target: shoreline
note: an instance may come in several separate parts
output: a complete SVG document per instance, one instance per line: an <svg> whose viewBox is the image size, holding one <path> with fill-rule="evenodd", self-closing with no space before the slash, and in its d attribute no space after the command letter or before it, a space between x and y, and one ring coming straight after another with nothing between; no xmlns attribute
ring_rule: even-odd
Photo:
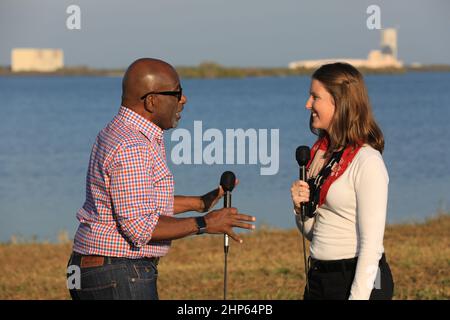
<svg viewBox="0 0 450 320"><path fill-rule="evenodd" d="M12 234L9 240L4 241L0 241L0 246L5 245L58 245L70 243L73 243L73 237L70 237L67 229L60 229L57 233L50 237L48 236L42 239L37 235L25 236L19 233ZM386 223L386 228L416 227L419 227L431 223L434 221L442 219L450 219L450 212L438 211L432 215L423 217L412 217L407 219L389 223ZM262 230L270 232L284 232L288 233L298 230L295 226L284 228L271 225L263 222L257 226L256 230ZM251 232L245 231L237 230L238 233L242 232L245 234L251 234ZM55 240L49 240L51 239L57 239Z"/></svg>
<svg viewBox="0 0 450 320"><path fill-rule="evenodd" d="M175 67L181 78L190 79L205 79L238 78L281 77L309 76L314 72L315 68L308 68L292 69L280 67L227 67L214 63L204 63L197 66L177 66ZM53 72L12 72L9 67L3 67L0 67L0 76L12 77L19 76L76 76L111 77L122 77L126 69L99 69L82 66L67 67ZM450 72L450 65L425 65L420 67L414 66L407 66L400 68L383 68L379 69L357 68L365 75L396 75L416 72Z"/></svg>

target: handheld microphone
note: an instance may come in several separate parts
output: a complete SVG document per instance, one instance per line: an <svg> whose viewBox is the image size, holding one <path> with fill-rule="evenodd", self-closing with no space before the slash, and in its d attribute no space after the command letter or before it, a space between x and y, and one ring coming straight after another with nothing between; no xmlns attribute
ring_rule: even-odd
<svg viewBox="0 0 450 320"><path fill-rule="evenodd" d="M299 179L303 181L307 181L306 172L306 166L310 159L310 148L307 146L299 146L296 150L296 159L299 165ZM301 207L301 215L303 222L306 218L307 214L307 204L302 202Z"/></svg>
<svg viewBox="0 0 450 320"><path fill-rule="evenodd" d="M227 171L222 174L220 181L220 184L225 193L224 196L224 208L231 208L231 193L235 185L236 177L234 173L230 171ZM226 300L227 294L227 259L229 248L229 238L227 234L224 234L224 252L225 256L224 265L224 300Z"/></svg>
<svg viewBox="0 0 450 320"><path fill-rule="evenodd" d="M296 150L296 159L298 163L300 168L299 175L300 180L305 181L307 180L306 173L306 166L310 159L310 148L307 146L299 146ZM304 226L307 214L307 207L305 203L301 203L301 218L303 222L302 225L302 230L301 230L303 242L303 253L305 269L305 276L306 288L309 296L308 265L306 255L306 250L304 230Z"/></svg>

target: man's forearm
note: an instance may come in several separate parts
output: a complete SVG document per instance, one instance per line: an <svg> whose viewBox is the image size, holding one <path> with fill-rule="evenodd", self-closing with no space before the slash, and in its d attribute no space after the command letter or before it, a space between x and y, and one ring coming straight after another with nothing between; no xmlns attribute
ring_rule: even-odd
<svg viewBox="0 0 450 320"><path fill-rule="evenodd" d="M204 204L201 198L202 197L194 196L175 196L174 199L174 214L177 214L190 211L203 212L204 208Z"/></svg>
<svg viewBox="0 0 450 320"><path fill-rule="evenodd" d="M191 235L196 234L198 230L197 225L194 218L177 218L168 216L160 215L156 228L153 232L152 237L150 241L173 240L182 238Z"/></svg>

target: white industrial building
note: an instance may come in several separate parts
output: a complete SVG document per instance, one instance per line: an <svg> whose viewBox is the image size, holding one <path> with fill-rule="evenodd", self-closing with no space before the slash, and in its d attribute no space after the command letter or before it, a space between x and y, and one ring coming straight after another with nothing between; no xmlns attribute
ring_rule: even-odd
<svg viewBox="0 0 450 320"><path fill-rule="evenodd" d="M24 48L14 48L11 53L11 68L12 72L51 72L55 71L64 67L64 59L63 50L59 49L46 49Z"/></svg>
<svg viewBox="0 0 450 320"><path fill-rule="evenodd" d="M362 67L375 69L380 68L400 68L403 66L403 62L397 59L397 31L393 28L389 28L381 31L381 42L379 50L373 50L369 52L367 59L332 58L328 59L312 60L304 60L291 62L289 65L289 69L306 68L316 68L324 64L334 62L345 62L357 67Z"/></svg>

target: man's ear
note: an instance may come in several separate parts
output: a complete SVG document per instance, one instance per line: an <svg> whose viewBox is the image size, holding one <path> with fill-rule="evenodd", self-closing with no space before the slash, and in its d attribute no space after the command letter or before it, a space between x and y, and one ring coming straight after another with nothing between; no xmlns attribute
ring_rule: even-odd
<svg viewBox="0 0 450 320"><path fill-rule="evenodd" d="M151 113L154 113L156 111L156 107L155 100L154 96L150 94L146 97L144 102L146 107L146 110Z"/></svg>

